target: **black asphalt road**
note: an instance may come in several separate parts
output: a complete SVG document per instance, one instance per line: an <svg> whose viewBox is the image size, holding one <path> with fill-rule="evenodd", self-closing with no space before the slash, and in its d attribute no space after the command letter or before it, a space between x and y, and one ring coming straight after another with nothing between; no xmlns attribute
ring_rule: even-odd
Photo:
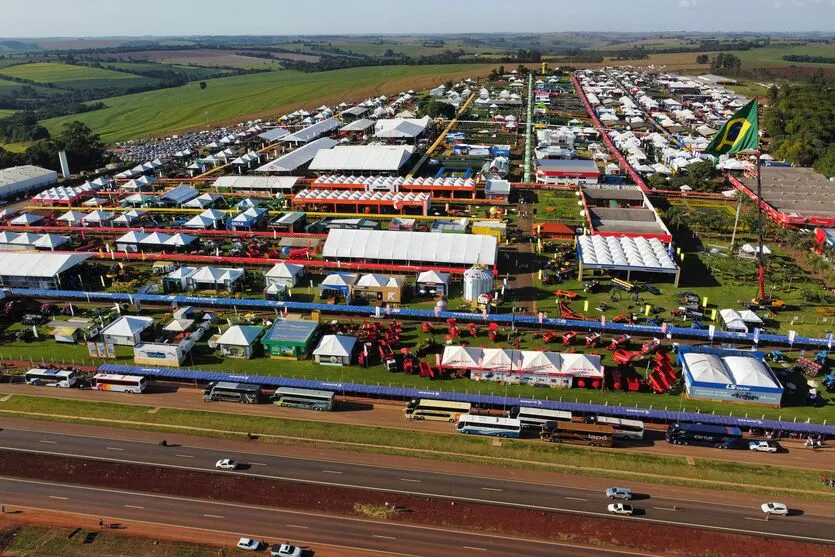
<svg viewBox="0 0 835 557"><path fill-rule="evenodd" d="M242 470L217 472L370 489L406 494L442 497L494 504L503 504L593 516L609 516L605 509L609 501L601 491L570 486L548 485L440 473L284 457L253 453L231 452L185 446L162 447L157 444L77 435L57 434L18 429L3 429L0 433L0 448L159 466L169 466L215 472L215 462L222 458L233 458L245 465ZM739 505L700 500L653 497L651 493L640 493L632 503L642 513L628 519L707 528L730 532L764 535L835 544L835 531L831 516L807 514L797 507L789 517L772 517L767 522L757 503Z"/></svg>
<svg viewBox="0 0 835 557"><path fill-rule="evenodd" d="M16 505L30 508L82 513L91 516L105 517L107 522L139 521L167 526L194 528L206 531L206 543L215 543L212 533L255 538L269 543L288 542L312 549L318 554L327 555L327 545L366 551L380 551L396 555L430 557L447 557L451 555L520 555L536 557L550 557L556 555L572 557L609 556L627 556L633 554L621 552L423 527L369 521L191 499L12 479L0 478L0 492L8 509Z"/></svg>

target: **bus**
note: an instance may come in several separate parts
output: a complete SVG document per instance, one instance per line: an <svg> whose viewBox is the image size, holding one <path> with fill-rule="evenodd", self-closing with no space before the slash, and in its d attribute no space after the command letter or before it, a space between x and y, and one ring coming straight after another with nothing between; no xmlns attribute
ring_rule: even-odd
<svg viewBox="0 0 835 557"><path fill-rule="evenodd" d="M464 414L459 417L456 427L458 433L510 438L519 438L522 427L520 419L480 415Z"/></svg>
<svg viewBox="0 0 835 557"><path fill-rule="evenodd" d="M515 407L511 413L511 417L519 419L524 430L541 430L542 426L551 421L571 422L573 417L571 412L545 409L542 408L524 407Z"/></svg>
<svg viewBox="0 0 835 557"><path fill-rule="evenodd" d="M75 371L65 370L50 370L38 368L28 370L24 376L26 383L31 385L44 386L52 386L60 388L69 388L75 386L78 380L78 376Z"/></svg>
<svg viewBox="0 0 835 557"><path fill-rule="evenodd" d="M471 407L470 403L428 399L412 399L407 404L405 410L405 414L408 419L423 420L431 420L446 421L453 423L457 420L460 415L468 413Z"/></svg>
<svg viewBox="0 0 835 557"><path fill-rule="evenodd" d="M742 432L740 428L715 425L680 423L674 423L669 425L665 438L668 443L675 444L704 446L725 449L741 448L742 444Z"/></svg>
<svg viewBox="0 0 835 557"><path fill-rule="evenodd" d="M310 409L318 411L332 411L335 404L335 393L330 391L290 388L277 388L271 398L272 402L277 405L281 406L306 409Z"/></svg>
<svg viewBox="0 0 835 557"><path fill-rule="evenodd" d="M594 446L611 447L613 444L613 427L606 425L589 424L581 423L555 422L549 422L541 428L540 437L543 441L551 442Z"/></svg>
<svg viewBox="0 0 835 557"><path fill-rule="evenodd" d="M643 440L645 427L643 421L601 416L590 416L585 420L589 423L595 423L601 425L608 425L612 427L614 431L614 439L639 440Z"/></svg>
<svg viewBox="0 0 835 557"><path fill-rule="evenodd" d="M99 373L93 377L91 385L94 389L118 392L133 393L140 393L144 392L147 386L147 381L145 377L140 376L109 374Z"/></svg>
<svg viewBox="0 0 835 557"><path fill-rule="evenodd" d="M263 394L260 385L228 382L211 382L204 388L203 399L205 402L214 401L222 401L257 404L263 401Z"/></svg>

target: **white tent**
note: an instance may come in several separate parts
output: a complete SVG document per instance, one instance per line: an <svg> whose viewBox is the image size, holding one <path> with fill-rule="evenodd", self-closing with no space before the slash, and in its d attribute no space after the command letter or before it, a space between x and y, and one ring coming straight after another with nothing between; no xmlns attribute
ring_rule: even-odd
<svg viewBox="0 0 835 557"><path fill-rule="evenodd" d="M522 361L520 367L521 372L531 373L558 374L561 372L562 362L560 354L550 352L528 351L522 351Z"/></svg>
<svg viewBox="0 0 835 557"><path fill-rule="evenodd" d="M584 377L603 378L603 373L600 356L577 353L564 353L562 356L562 366L561 370L562 374L574 377Z"/></svg>
<svg viewBox="0 0 835 557"><path fill-rule="evenodd" d="M357 341L356 337L340 335L324 335L313 352L314 359L318 363L328 365L350 365L351 361L351 356Z"/></svg>
<svg viewBox="0 0 835 557"><path fill-rule="evenodd" d="M457 346L446 346L441 360L441 366L458 369L476 369L481 367L481 361L483 353L482 349L476 348Z"/></svg>
<svg viewBox="0 0 835 557"><path fill-rule="evenodd" d="M483 349L483 355L480 367L485 370L492 371L506 371L519 370L522 357L520 352L515 350L510 350L498 348L491 348L487 349Z"/></svg>

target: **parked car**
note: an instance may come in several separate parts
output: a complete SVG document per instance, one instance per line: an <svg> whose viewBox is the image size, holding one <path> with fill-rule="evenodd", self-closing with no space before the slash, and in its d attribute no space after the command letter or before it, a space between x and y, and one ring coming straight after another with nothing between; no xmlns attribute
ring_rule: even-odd
<svg viewBox="0 0 835 557"><path fill-rule="evenodd" d="M761 504L761 508L764 513L768 515L788 515L788 509L786 505L782 503L772 502Z"/></svg>
<svg viewBox="0 0 835 557"><path fill-rule="evenodd" d="M242 550L249 551L258 551L262 549L263 545L261 541L250 538L241 537L237 544L237 548Z"/></svg>
<svg viewBox="0 0 835 557"><path fill-rule="evenodd" d="M221 459L216 462L216 468L223 470L236 470L238 467L238 462L232 459L225 458L227 459Z"/></svg>
<svg viewBox="0 0 835 557"><path fill-rule="evenodd" d="M276 544L272 545L270 553L271 557L301 557L303 553L302 548L286 543Z"/></svg>
<svg viewBox="0 0 835 557"><path fill-rule="evenodd" d="M620 503L613 503L608 505L608 509L609 513L621 515L631 516L633 514L634 510L632 506L628 504Z"/></svg>
<svg viewBox="0 0 835 557"><path fill-rule="evenodd" d="M748 444L749 450L761 452L775 453L778 452L778 448L775 442L762 440L760 441L750 441Z"/></svg>
<svg viewBox="0 0 835 557"><path fill-rule="evenodd" d="M612 499L630 500L633 495L631 490L627 488L611 487L606 489L606 494L607 498Z"/></svg>

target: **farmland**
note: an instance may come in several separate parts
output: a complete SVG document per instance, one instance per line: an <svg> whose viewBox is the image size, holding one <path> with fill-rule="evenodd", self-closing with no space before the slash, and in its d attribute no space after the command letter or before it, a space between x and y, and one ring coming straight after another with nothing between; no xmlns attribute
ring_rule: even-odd
<svg viewBox="0 0 835 557"><path fill-rule="evenodd" d="M4 109L0 109L0 119L10 116L16 112L15 110Z"/></svg>
<svg viewBox="0 0 835 557"><path fill-rule="evenodd" d="M213 123L238 121L253 117L265 116L302 107L364 98L372 95L393 94L406 89L422 89L447 80L479 75L488 72L490 67L481 65L445 65L441 66L407 66L360 68L307 74L293 71L271 72L209 80L207 89L201 90L196 82L179 88L153 91L106 99L107 108L83 114L45 120L44 125L51 131L59 130L64 123L74 120L80 120L102 135L103 139L109 142L146 136L175 133Z"/></svg>
<svg viewBox="0 0 835 557"><path fill-rule="evenodd" d="M116 71L51 62L43 62L17 65L1 69L0 74L11 77L29 80L37 83L52 84L57 87L70 89L127 88L153 84L156 80Z"/></svg>
<svg viewBox="0 0 835 557"><path fill-rule="evenodd" d="M185 50L142 51L125 53L118 55L122 59L203 66L213 66L230 67L244 69L255 69L276 68L280 65L278 59L268 59L242 55L232 50L206 49L189 49ZM318 56L295 54L286 54L287 58L299 59L312 62L318 61ZM281 53L276 53L276 58L286 56Z"/></svg>

